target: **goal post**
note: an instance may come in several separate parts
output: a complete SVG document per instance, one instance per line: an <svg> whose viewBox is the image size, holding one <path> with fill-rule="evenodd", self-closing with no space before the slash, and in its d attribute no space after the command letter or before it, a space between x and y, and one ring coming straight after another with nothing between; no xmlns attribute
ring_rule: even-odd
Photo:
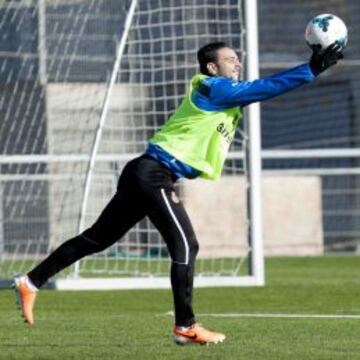
<svg viewBox="0 0 360 360"><path fill-rule="evenodd" d="M264 285L264 266L261 224L261 187L260 120L259 104L252 104L246 112L250 139L248 147L243 149L249 153L249 170L246 175L250 185L247 193L249 222L248 235L249 246L248 255L248 276L196 276L194 285L198 287L219 286L245 286ZM109 107L109 101L124 52L126 42L136 10L137 1L133 0L128 13L116 58L108 87L104 104L97 129L89 163L89 167L86 178L84 196L80 216L79 232L84 230L88 199L90 192L91 181L101 139L102 132ZM95 289L152 288L170 288L170 281L168 276L145 278L126 277L118 279L94 278L79 279L80 262L77 262L70 277L56 280L56 288L68 290L82 288L86 290ZM238 4L239 8L244 5L245 15L245 23L249 24L245 32L246 38L246 76L248 80L256 79L259 75L258 63L257 2L246 0L244 4Z"/></svg>
<svg viewBox="0 0 360 360"><path fill-rule="evenodd" d="M208 2L127 0L123 2L95 0L70 2L66 0L33 2L24 0L11 5L3 5L1 31L15 31L9 24L12 19L35 19L39 27L31 38L31 50L17 43L15 71L9 82L17 92L8 91L11 107L4 121L8 132L20 129L1 149L0 199L2 208L0 278L7 279L15 273L27 271L63 242L93 223L116 189L117 180L126 162L144 152L148 138L165 122L181 101L191 78L197 71L196 50L209 41L226 41L242 54L246 67L246 75L250 80L258 76L256 1L232 0ZM217 182L201 180L177 182L177 189L194 225L200 244L200 250L196 265L195 286L264 286L264 266L261 224L261 177L259 105L252 105L246 113L246 124L236 133L225 167L223 177ZM115 244L101 253L86 257L54 279L55 288L68 290L142 288L168 288L170 262L165 243L146 217ZM19 39L27 36L24 20L24 30L17 28ZM30 67L34 72L24 80L25 74ZM24 102L24 94L29 94L30 104ZM7 57L5 63L11 63L11 56L0 53ZM27 123L20 121L25 115Z"/></svg>
<svg viewBox="0 0 360 360"><path fill-rule="evenodd" d="M264 272L264 261L262 227L262 208L261 185L261 136L260 113L260 103L249 104L247 108L246 124L250 140L249 145L246 149L248 153L249 170L247 174L249 181L248 199L250 226L249 233L250 253L250 274L254 276L257 284L263 285L265 281ZM251 81L259 78L258 18L257 1L245 0L246 47L247 53L246 60L247 80Z"/></svg>

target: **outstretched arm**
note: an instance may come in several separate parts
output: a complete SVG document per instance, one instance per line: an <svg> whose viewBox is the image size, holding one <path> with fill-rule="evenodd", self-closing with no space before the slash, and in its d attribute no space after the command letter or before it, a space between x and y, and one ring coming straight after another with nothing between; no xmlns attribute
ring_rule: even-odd
<svg viewBox="0 0 360 360"><path fill-rule="evenodd" d="M314 52L309 62L285 71L273 75L269 77L260 79L253 81L242 81L238 82L225 78L207 78L204 85L208 87L208 100L213 106L221 108L228 108L238 106L245 106L251 103L266 100L285 93L313 80L318 75L329 67L336 64L338 60L342 57L342 49L338 44L333 44L326 49L324 53L320 54Z"/></svg>
<svg viewBox="0 0 360 360"><path fill-rule="evenodd" d="M210 101L215 105L230 107L241 106L245 106L251 103L266 100L296 88L313 80L315 77L310 68L309 64L304 64L299 66L271 76L253 81L245 81L235 82L231 80L223 78L219 79L212 84L210 94Z"/></svg>

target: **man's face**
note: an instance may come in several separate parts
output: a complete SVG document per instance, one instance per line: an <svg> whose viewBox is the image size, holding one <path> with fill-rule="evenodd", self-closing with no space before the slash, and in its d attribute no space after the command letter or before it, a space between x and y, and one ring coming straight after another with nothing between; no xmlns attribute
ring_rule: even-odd
<svg viewBox="0 0 360 360"><path fill-rule="evenodd" d="M242 65L238 56L234 50L230 48L225 47L217 50L217 59L216 63L209 63L208 68L211 74L215 76L219 76L228 78L234 80L238 81L240 76Z"/></svg>

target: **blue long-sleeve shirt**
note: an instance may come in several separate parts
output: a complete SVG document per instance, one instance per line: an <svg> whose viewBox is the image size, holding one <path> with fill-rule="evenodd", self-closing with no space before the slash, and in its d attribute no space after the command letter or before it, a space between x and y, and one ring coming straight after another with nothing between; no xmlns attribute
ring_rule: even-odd
<svg viewBox="0 0 360 360"><path fill-rule="evenodd" d="M313 80L315 77L310 68L309 64L307 63L273 75L268 77L252 81L237 81L222 77L207 77L202 80L198 89L194 90L191 96L192 101L198 108L208 111L219 111L239 106L243 107L252 103L269 99L287 92ZM149 144L146 153L150 156L156 159L167 167L178 177L195 178L200 174L197 170L178 160L157 145Z"/></svg>
<svg viewBox="0 0 360 360"><path fill-rule="evenodd" d="M208 77L204 79L198 91L193 91L192 98L193 103L201 109L209 111L217 111L238 106L243 107L252 103L269 99L289 91L311 81L315 78L308 63L296 67L273 75L268 77L252 81L237 81L221 77Z"/></svg>

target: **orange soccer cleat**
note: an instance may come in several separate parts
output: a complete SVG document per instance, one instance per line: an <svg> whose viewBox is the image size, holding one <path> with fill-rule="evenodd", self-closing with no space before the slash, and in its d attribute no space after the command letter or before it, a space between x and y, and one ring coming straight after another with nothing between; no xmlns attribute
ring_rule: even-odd
<svg viewBox="0 0 360 360"><path fill-rule="evenodd" d="M14 286L17 304L19 305L21 311L21 315L28 324L33 325L34 321L33 310L37 294L37 290L35 286L31 284L30 279L25 275L19 275L14 278Z"/></svg>
<svg viewBox="0 0 360 360"><path fill-rule="evenodd" d="M224 334L213 332L206 329L195 323L189 327L182 327L174 326L173 332L174 336L174 340L176 344L181 345L192 344L190 343L206 344L223 342L225 338Z"/></svg>

